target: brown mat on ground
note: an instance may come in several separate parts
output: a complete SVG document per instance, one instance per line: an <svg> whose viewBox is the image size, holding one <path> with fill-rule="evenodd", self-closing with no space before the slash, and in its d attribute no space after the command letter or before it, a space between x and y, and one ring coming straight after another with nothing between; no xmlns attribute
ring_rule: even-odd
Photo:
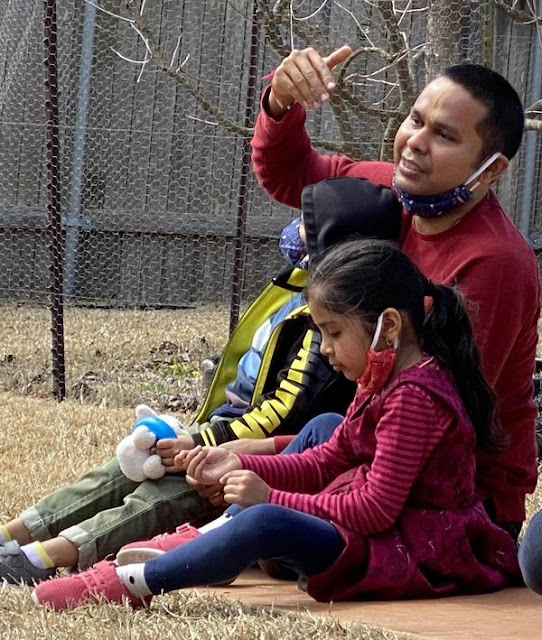
<svg viewBox="0 0 542 640"><path fill-rule="evenodd" d="M465 640L533 640L542 639L542 598L525 588L507 589L496 593L472 596L460 596L431 600L419 600L396 602L352 602L327 604L317 603L304 593L298 590L296 583L274 580L258 570L249 570L228 587L204 589L222 596L240 601L247 606L258 606L297 611L307 610L314 615L332 615L343 621L354 622L405 633L411 633L421 638Z"/></svg>

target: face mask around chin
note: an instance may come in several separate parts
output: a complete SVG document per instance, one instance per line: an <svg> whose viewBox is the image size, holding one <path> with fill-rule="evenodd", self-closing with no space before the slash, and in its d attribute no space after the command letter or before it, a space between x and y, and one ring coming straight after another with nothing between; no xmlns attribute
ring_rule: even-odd
<svg viewBox="0 0 542 640"><path fill-rule="evenodd" d="M306 244L300 239L300 229L301 219L297 218L284 228L279 239L279 248L284 258L293 266L302 267L303 265L303 261L307 254Z"/></svg>
<svg viewBox="0 0 542 640"><path fill-rule="evenodd" d="M478 186L478 182L470 188L466 186L470 184L490 166L502 153L496 152L488 159L463 183L445 192L439 194L422 196L413 195L406 192L399 188L396 184L394 175L392 183L392 189L407 213L427 218L434 218L439 217L463 205L472 199L474 190Z"/></svg>
<svg viewBox="0 0 542 640"><path fill-rule="evenodd" d="M361 392L369 395L381 391L386 385L394 368L396 359L396 350L398 346L398 341L396 337L393 344L380 351L376 351L375 348L378 342L382 328L383 322L383 312L378 317L375 333L367 354L367 358L364 370L360 376L356 381Z"/></svg>

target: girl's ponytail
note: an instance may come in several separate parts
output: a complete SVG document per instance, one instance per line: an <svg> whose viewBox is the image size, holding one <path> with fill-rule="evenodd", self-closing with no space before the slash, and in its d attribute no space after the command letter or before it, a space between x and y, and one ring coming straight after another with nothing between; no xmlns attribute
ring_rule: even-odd
<svg viewBox="0 0 542 640"><path fill-rule="evenodd" d="M424 283L424 294L432 299L432 303L425 317L422 330L423 349L429 354L433 355L452 373L458 390L477 434L477 442L481 448L491 451L500 450L505 444L496 411L496 395L483 374L478 350L473 335L471 323L468 316L464 299L456 289L446 285L437 285L426 279Z"/></svg>

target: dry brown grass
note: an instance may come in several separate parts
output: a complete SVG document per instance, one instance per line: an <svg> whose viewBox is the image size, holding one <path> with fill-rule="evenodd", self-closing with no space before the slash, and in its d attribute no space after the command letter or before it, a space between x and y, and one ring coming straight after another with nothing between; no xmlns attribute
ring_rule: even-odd
<svg viewBox="0 0 542 640"><path fill-rule="evenodd" d="M212 595L190 591L174 593L155 599L149 611L132 612L128 607L113 605L89 605L69 613L58 613L36 608L30 598L30 589L2 586L0 590L0 639L20 640L50 638L57 640L89 639L98 640L113 638L120 640L217 639L277 639L304 640L310 637L326 640L338 639L395 640L408 637L379 629L369 629L359 625L340 623L333 618L317 619L305 613L287 614L263 610L251 610ZM117 442L126 432L133 419L132 408L111 409L70 400L59 404L52 400L18 396L12 393L0 393L0 422L3 436L0 442L0 457L2 461L0 522L5 522L38 499L61 485L71 482L80 474L112 455Z"/></svg>
<svg viewBox="0 0 542 640"><path fill-rule="evenodd" d="M221 353L227 337L229 315L225 307L207 307L192 309L150 311L67 308L65 314L65 349L67 397L75 399L84 404L98 404L109 407L133 406L142 401L164 410L193 411L201 394L200 360L208 356ZM0 390L43 398L50 397L52 389L51 364L51 313L43 307L5 303L0 306Z"/></svg>
<svg viewBox="0 0 542 640"><path fill-rule="evenodd" d="M324 640L404 640L414 637L409 634L399 634L352 624L341 623L334 618L314 618L304 614L286 614L265 610L250 610L237 603L233 603L217 597L200 595L196 592L186 592L165 596L153 603L151 610L133 612L129 608L117 605L87 605L69 613L56 614L48 610L36 609L31 601L28 589L9 590L0 588L0 639L5 640L35 640L44 638L58 640L110 640L166 640L170 639L195 640L218 640L227 638L233 640L305 640L309 638Z"/></svg>

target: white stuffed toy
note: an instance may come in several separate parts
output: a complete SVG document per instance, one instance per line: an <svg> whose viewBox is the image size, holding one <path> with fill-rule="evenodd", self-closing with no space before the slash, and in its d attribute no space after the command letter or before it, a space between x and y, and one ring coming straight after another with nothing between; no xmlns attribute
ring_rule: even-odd
<svg viewBox="0 0 542 640"><path fill-rule="evenodd" d="M165 475L166 469L162 463L162 458L156 454L151 455L150 450L160 438L175 438L180 435L188 433L174 416L166 415L158 415L153 409L146 405L137 405L136 410L136 421L131 428L131 433L117 444L116 455L121 470L124 475L135 482L141 482L147 479L158 479Z"/></svg>

